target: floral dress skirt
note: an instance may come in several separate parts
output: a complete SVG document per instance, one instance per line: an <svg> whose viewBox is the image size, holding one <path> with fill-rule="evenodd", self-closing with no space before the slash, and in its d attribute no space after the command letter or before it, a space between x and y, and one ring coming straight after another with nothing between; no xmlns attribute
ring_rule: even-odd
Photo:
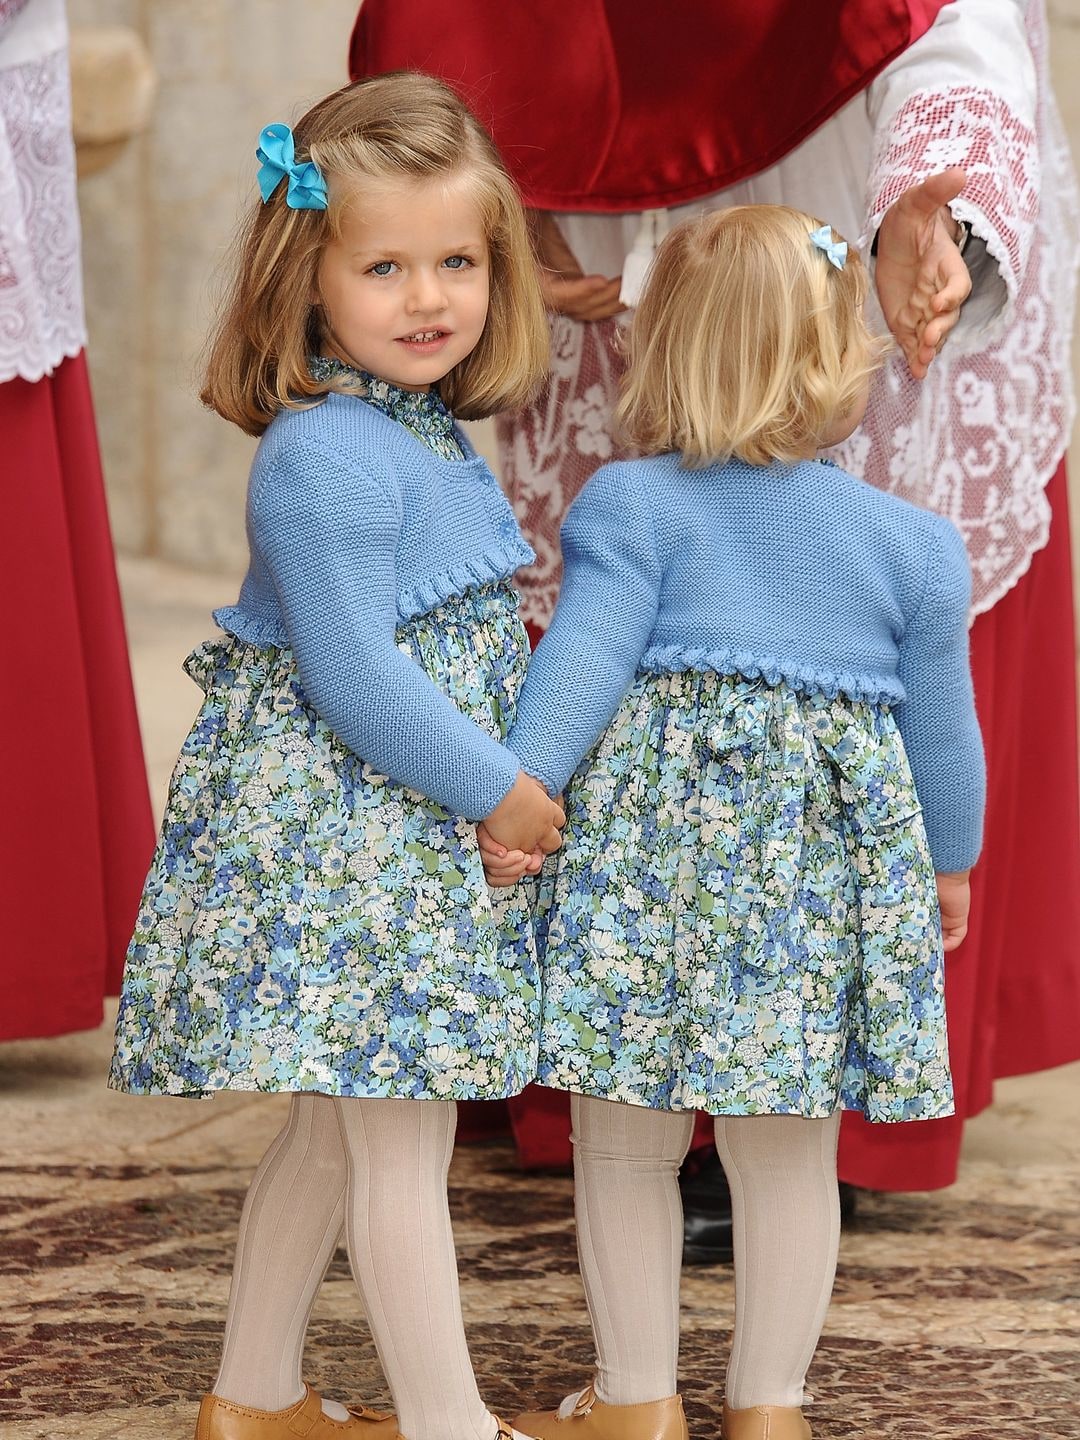
<svg viewBox="0 0 1080 1440"><path fill-rule="evenodd" d="M291 651L225 637L197 647L185 665L206 696L174 771L163 825L126 962L110 1084L128 1092L197 1096L222 1089L429 1099L502 1098L516 1093L535 1077L539 995L526 888L494 892L485 883L473 825L378 773L341 743L304 697ZM489 585L402 626L397 640L451 699L489 733L501 738L511 725L529 648L509 588Z"/></svg>
<svg viewBox="0 0 1080 1440"><path fill-rule="evenodd" d="M539 1077L547 1086L654 1108L738 1115L781 1113L822 1118L845 1106L879 1122L938 1117L952 1112L943 994L943 957L934 872L914 785L895 720L887 708L856 699L801 695L788 686L692 671L639 675L607 731L569 784L564 848L549 868L542 905L543 999Z"/></svg>

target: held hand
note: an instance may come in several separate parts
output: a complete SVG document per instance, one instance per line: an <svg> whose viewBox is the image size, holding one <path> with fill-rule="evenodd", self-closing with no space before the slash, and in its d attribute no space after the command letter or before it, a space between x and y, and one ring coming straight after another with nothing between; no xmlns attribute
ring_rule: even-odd
<svg viewBox="0 0 1080 1440"><path fill-rule="evenodd" d="M944 951L948 953L960 945L967 933L970 904L970 871L951 873L939 873L936 877L940 909Z"/></svg>
<svg viewBox="0 0 1080 1440"><path fill-rule="evenodd" d="M585 276L552 215L545 211L529 211L528 217L536 255L540 270L540 282L545 305L549 312L561 314L578 321L597 321L610 318L626 309L619 301L621 277L608 278L601 275Z"/></svg>
<svg viewBox="0 0 1080 1440"><path fill-rule="evenodd" d="M509 793L485 819L484 824L491 840L511 851L519 851L530 856L537 848L545 854L553 853L561 844L560 828L565 822L565 815L560 805L552 801L538 781L520 771Z"/></svg>
<svg viewBox="0 0 1080 1440"><path fill-rule="evenodd" d="M514 885L525 875L537 875L542 867L544 855L538 848L528 855L519 850L510 851L504 846L493 840L485 824L481 822L477 827L478 844L488 884L495 888L502 888Z"/></svg>
<svg viewBox="0 0 1080 1440"><path fill-rule="evenodd" d="M922 379L959 318L960 308L972 290L970 276L957 245L960 229L947 206L964 188L967 174L959 167L952 167L907 190L887 211L879 227L876 268L877 292L887 324L904 353L913 377Z"/></svg>

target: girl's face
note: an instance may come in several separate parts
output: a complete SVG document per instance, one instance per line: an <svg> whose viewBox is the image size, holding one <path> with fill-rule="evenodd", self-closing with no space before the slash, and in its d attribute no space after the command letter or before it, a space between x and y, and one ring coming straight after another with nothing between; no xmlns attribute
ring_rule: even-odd
<svg viewBox="0 0 1080 1440"><path fill-rule="evenodd" d="M480 214L462 176L386 186L368 186L344 214L340 237L324 247L317 275L318 296L329 331L325 348L329 354L403 388L418 391L429 389L465 358L478 343L487 318L490 279L488 245Z"/></svg>

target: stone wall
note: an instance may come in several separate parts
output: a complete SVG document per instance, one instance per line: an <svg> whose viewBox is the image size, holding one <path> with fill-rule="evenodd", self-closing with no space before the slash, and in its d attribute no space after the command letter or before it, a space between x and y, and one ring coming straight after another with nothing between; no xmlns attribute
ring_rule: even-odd
<svg viewBox="0 0 1080 1440"><path fill-rule="evenodd" d="M253 196L256 140L261 127L273 119L294 120L314 99L345 80L346 51L356 0L72 0L68 0L72 25L128 25L140 34L158 72L159 86L152 125L109 167L80 182L91 362L115 534L120 549L210 570L238 572L245 560L241 502L253 442L202 409L197 400L199 357L212 314L212 277L220 269L239 209ZM1080 0L1050 0L1053 69L1074 152L1080 148ZM1080 446L1074 444L1074 492L1080 502ZM481 428L481 445L489 449L491 432Z"/></svg>
<svg viewBox="0 0 1080 1440"><path fill-rule="evenodd" d="M254 150L261 127L275 119L294 120L312 101L346 80L346 51L356 0L81 0L68 0L72 26L128 25L141 34L159 76L154 119L146 135L132 142L111 167L80 181L91 367L115 534L118 548L207 569L237 571L244 562L243 495L253 442L201 408L196 397L200 354L213 311L212 278L219 270L240 209L254 195Z"/></svg>

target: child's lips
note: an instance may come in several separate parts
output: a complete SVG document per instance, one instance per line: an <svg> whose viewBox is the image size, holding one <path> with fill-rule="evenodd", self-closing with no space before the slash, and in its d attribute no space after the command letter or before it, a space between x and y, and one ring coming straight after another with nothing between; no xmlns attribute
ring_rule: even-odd
<svg viewBox="0 0 1080 1440"><path fill-rule="evenodd" d="M421 353L432 353L442 348L451 337L452 332L436 327L431 329L419 330L407 335L399 337L397 343L401 344L411 351Z"/></svg>

